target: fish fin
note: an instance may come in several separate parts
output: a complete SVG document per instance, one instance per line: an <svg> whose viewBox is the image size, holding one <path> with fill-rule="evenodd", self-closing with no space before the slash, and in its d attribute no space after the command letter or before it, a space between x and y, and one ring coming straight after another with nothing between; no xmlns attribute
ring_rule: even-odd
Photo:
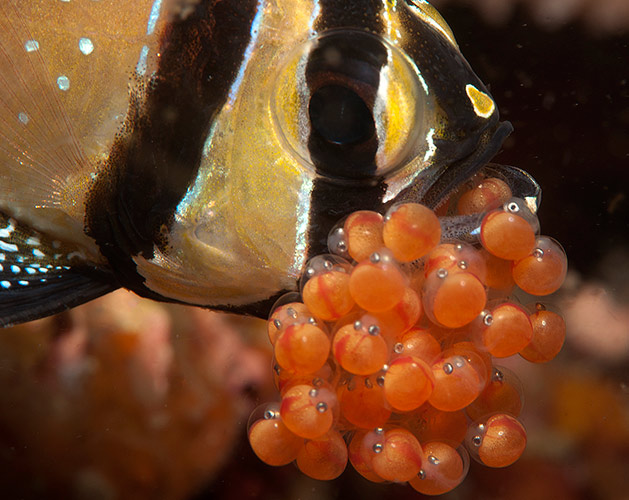
<svg viewBox="0 0 629 500"><path fill-rule="evenodd" d="M147 29L155 30L153 17L160 11L151 12L151 7L163 3L152 0L120 0L103 2L54 2L2 0L0 6L0 81L1 88L0 103L0 208L52 208L61 210L79 222L83 220L85 196L124 121L128 109L131 84L147 83L136 68L147 66L146 76L152 68L151 61L157 58L158 33L148 36Z"/></svg>
<svg viewBox="0 0 629 500"><path fill-rule="evenodd" d="M52 315L92 300L119 288L109 281L109 275L101 275L95 272L93 275L83 274L71 269L54 272L46 277L35 280L21 280L24 276L14 275L8 276L6 271L0 273L2 288L0 292L0 327L6 327ZM5 284L10 284L9 288L4 288ZM20 283L31 283L25 286ZM10 276L11 280L4 280Z"/></svg>
<svg viewBox="0 0 629 500"><path fill-rule="evenodd" d="M86 168L88 162L64 110L59 88L55 88L55 80L46 67L40 49L40 42L31 32L24 22L25 16L12 1L0 3L0 29L3 34L0 44L0 80L5 90L0 101L0 179L3 183L0 201L3 205L20 206L61 207L69 186L68 179L79 170Z"/></svg>
<svg viewBox="0 0 629 500"><path fill-rule="evenodd" d="M25 225L19 224L15 219L0 212L0 326L3 327L43 317L86 302L114 290L119 287L112 274L108 269L88 260L82 248L56 240Z"/></svg>

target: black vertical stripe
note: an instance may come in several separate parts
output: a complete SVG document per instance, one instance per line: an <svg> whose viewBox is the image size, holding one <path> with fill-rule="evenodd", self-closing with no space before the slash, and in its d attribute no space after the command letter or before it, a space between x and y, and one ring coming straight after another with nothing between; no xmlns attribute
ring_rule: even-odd
<svg viewBox="0 0 629 500"><path fill-rule="evenodd" d="M320 89L330 88L337 92L341 89L347 89L350 93L363 102L374 120L373 108L380 81L380 71L387 61L387 49L378 38L364 34L356 30L349 30L320 38L311 51L305 72L306 80L311 96L315 96ZM348 178L367 178L373 176L377 169L375 156L378 149L378 138L374 128L372 137L358 143L335 143L322 136L311 126L308 145L311 160L319 173L333 177ZM342 62L339 66L329 65L327 55L332 50L341 55Z"/></svg>
<svg viewBox="0 0 629 500"><path fill-rule="evenodd" d="M149 260L153 255L154 244L165 245L164 232L172 223L175 209L196 176L201 158L203 146L214 118L225 102L243 59L257 7L255 0L232 2L217 0L201 0L189 11L172 21L161 35L159 63L155 77L143 90L143 95L132 96L131 108L124 130L118 135L108 159L90 192L86 208L87 233L93 236L114 268L121 273L120 279L124 285L142 294L142 278L137 275L131 257L138 254Z"/></svg>
<svg viewBox="0 0 629 500"><path fill-rule="evenodd" d="M382 0L319 0L320 14L314 26L315 30L319 32L330 29L339 28L352 28L363 29L375 33L382 33L383 27L381 12L383 8L383 4Z"/></svg>
<svg viewBox="0 0 629 500"><path fill-rule="evenodd" d="M375 177L375 155L378 145L376 137L358 146L345 147L341 145L327 144L311 132L308 142L311 159L318 172L323 174L315 180L311 197L311 208L309 221L308 252L309 257L327 251L327 235L337 221L357 209L381 210L386 187L382 179ZM347 35L340 33L333 38L318 42L311 53L306 69L306 80L311 92L325 85L325 77L335 83L335 76L321 72L319 67L320 51L325 50L326 43L336 44L339 51L350 60L354 58L360 63L357 67L345 66L339 79L342 85L344 79L361 79L376 92L378 87L380 70L387 60L386 47L375 37L362 36L359 40L354 33L358 30L381 35L384 26L381 15L383 3L377 0L350 1L320 0L320 14L314 26L320 34L326 30L348 28ZM367 177L361 181L342 182L338 179L354 169L362 169L362 173L355 177ZM371 112L375 96L361 95ZM367 73L361 71L360 65L369 67ZM339 171L337 179L333 179L335 171Z"/></svg>
<svg viewBox="0 0 629 500"><path fill-rule="evenodd" d="M327 253L327 236L336 223L344 217L357 210L373 210L382 212L383 208L382 200L386 191L386 186L382 180L378 180L371 185L345 185L322 178L318 178L315 182L313 187L308 237L308 258L323 253Z"/></svg>

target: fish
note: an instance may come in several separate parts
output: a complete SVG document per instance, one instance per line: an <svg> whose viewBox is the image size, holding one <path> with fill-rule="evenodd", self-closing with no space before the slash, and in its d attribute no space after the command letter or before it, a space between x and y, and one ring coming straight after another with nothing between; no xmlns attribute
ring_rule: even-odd
<svg viewBox="0 0 629 500"><path fill-rule="evenodd" d="M89 0L3 0L0 4L0 278L0 327L55 314L122 287L148 298L264 317L279 296L296 288L307 259L326 250L327 233L339 219L357 209L379 210L408 199L436 208L460 185L491 160L513 129L509 122L501 122L495 100L464 58L447 23L432 5L422 0Z"/></svg>

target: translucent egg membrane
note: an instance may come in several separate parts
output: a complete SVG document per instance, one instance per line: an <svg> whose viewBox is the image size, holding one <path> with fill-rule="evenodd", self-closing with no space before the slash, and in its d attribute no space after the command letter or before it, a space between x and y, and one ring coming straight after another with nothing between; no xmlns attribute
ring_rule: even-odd
<svg viewBox="0 0 629 500"><path fill-rule="evenodd" d="M502 358L518 355L534 363L547 362L558 354L566 334L562 315L534 299L524 305L514 297L518 287L529 295L547 295L557 290L565 277L567 261L559 243L539 233L536 185L521 178L515 185L506 183L499 169L489 169L454 194L440 214L416 203L397 204L383 214L361 210L340 221L330 232L329 252L309 261L299 291L279 300L268 320L269 337L275 351L274 370L280 401L261 406L252 416L249 433L254 452L269 465L281 465L294 461L303 473L317 479L332 479L341 474L349 461L361 475L372 482L405 482L423 494L438 495L453 490L464 480L469 467L469 456L488 467L503 467L513 463L523 454L528 436L519 418L525 396L516 374L500 366ZM449 228L454 220L476 221L460 240L453 237Z"/></svg>

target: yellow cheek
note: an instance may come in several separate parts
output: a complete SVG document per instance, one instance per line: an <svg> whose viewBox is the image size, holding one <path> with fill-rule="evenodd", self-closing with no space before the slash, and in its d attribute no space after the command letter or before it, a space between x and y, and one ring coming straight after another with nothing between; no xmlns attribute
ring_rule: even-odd
<svg viewBox="0 0 629 500"><path fill-rule="evenodd" d="M289 143L295 143L300 141L299 134L299 110L303 108L302 98L299 92L300 87L295 80L298 73L299 59L290 63L281 74L276 84L277 88L275 98L283 102L276 102L273 111L276 114L275 119L282 124L282 128L287 137Z"/></svg>
<svg viewBox="0 0 629 500"><path fill-rule="evenodd" d="M419 100L417 93L417 83L406 64L397 57L394 57L391 65L392 73L386 75L388 82L385 100L386 106L386 112L383 119L384 138L384 146L382 152L385 156L384 160L378 162L381 164L390 163L401 151L407 143L417 123L417 108Z"/></svg>

